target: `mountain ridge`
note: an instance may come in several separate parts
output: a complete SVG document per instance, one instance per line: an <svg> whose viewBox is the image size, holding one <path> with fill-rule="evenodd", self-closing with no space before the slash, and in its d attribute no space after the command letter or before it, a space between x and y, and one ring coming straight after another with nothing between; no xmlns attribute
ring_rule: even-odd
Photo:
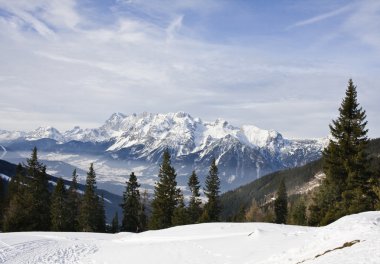
<svg viewBox="0 0 380 264"><path fill-rule="evenodd" d="M53 127L39 128L31 132L12 132L0 131L0 143L10 151L25 151L30 150L30 145L37 144L47 152L71 154L88 154L101 156L101 160L127 162L131 169L136 171L149 178L145 181L152 185L152 177L156 176L163 151L168 148L172 156L172 161L175 166L182 185L186 187L186 180L183 176L188 176L194 169L204 178L207 173L212 158L216 159L222 183L222 190L227 190L258 178L274 171L303 165L320 157L321 152L327 143L328 138L320 139L310 139L296 140L284 138L281 133L274 130L265 130L252 125L234 126L223 119L219 118L212 122L207 122L183 112L161 114L145 113L127 115L120 113L114 113L99 128L87 129L75 127L62 133Z"/></svg>
<svg viewBox="0 0 380 264"><path fill-rule="evenodd" d="M173 134L177 135L183 132L186 134L190 132L195 144L195 151L205 144L211 139L220 139L230 134L244 144L256 148L269 147L273 149L288 142L314 141L318 144L326 145L327 138L307 139L286 139L278 131L271 129L267 130L258 128L257 126L245 124L239 127L232 125L223 119L219 118L213 122L203 121L199 118L193 118L189 113L181 112L162 114L145 113L138 114L126 115L122 113L114 113L107 119L103 125L97 128L81 128L77 126L62 133L57 129L51 126L39 127L34 130L29 132L0 130L0 141L15 140L20 139L35 140L45 138L53 139L63 143L75 140L85 142L97 142L108 141L114 139L116 143L108 149L113 150L132 145L131 141L136 138L126 138L128 132L134 136L139 134L144 137L150 137L156 134L157 137L161 139L166 136L158 132L167 132L167 130L175 130ZM178 137L179 142L189 140L186 136L182 138ZM123 144L129 139L127 145Z"/></svg>

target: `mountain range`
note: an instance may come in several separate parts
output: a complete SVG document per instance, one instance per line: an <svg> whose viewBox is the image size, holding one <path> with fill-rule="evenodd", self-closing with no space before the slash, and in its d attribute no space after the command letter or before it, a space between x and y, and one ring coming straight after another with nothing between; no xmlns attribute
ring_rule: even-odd
<svg viewBox="0 0 380 264"><path fill-rule="evenodd" d="M264 130L252 125L234 126L222 119L218 119L213 122L207 122L183 112L159 114L146 113L127 115L120 113L114 113L100 128L86 129L76 127L62 133L54 127L40 127L30 132L0 130L0 157L11 162L19 162L27 158L31 150L35 145L39 149L40 157L47 163L49 173L56 176L70 177L70 169L77 168L83 182L88 165L93 161L98 173L98 180L104 188L119 194L128 175L133 170L139 175L143 188L152 189L156 178L163 151L168 148L172 156L172 162L177 172L179 185L185 188L188 177L192 170L196 170L202 182L207 174L212 157L216 159L222 184L222 191L226 191L259 178L269 173L280 170L300 166L317 159L321 156L321 152L328 142L328 138L320 139L306 139L298 140L285 138L278 132L274 130Z"/></svg>

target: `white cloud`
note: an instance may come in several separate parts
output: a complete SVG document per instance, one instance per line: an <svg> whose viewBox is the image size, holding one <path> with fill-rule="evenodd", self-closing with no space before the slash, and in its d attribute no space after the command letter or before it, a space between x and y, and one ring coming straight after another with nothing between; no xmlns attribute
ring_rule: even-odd
<svg viewBox="0 0 380 264"><path fill-rule="evenodd" d="M297 22L286 28L289 29L287 30L299 27L301 27L314 24L337 16L345 13L352 10L353 8L353 6L352 5L348 5L338 9L328 12L322 14L303 20Z"/></svg>
<svg viewBox="0 0 380 264"><path fill-rule="evenodd" d="M174 39L174 35L179 31L182 25L183 15L181 15L174 19L169 25L166 30L168 38L169 41L173 39Z"/></svg>
<svg viewBox="0 0 380 264"><path fill-rule="evenodd" d="M349 77L356 77L363 83L367 76L358 75L356 65L348 62L361 58L357 56L338 63L332 58L328 61L284 54L255 48L255 45L213 43L187 36L186 11L207 12L220 8L212 1L176 1L172 4L155 1L130 1L118 4L111 9L110 22L100 24L97 19L82 12L75 1L39 1L37 5L31 1L0 1L0 8L7 11L9 15L0 17L0 59L6 63L0 64L1 129L33 129L40 125L50 124L62 130L78 124L85 126L99 125L113 112L172 112L182 110L208 120L222 117L239 125L243 123L252 123L265 128L272 128L293 136L323 136L332 117L336 114L330 104L321 102L340 101ZM149 17L132 15L122 9L132 6ZM38 34L25 29L29 24ZM88 27L92 22L98 26ZM298 126L307 122L307 127ZM17 111L9 110L13 106ZM278 46L285 44L279 41ZM304 122L300 121L304 115Z"/></svg>
<svg viewBox="0 0 380 264"><path fill-rule="evenodd" d="M343 25L343 28L346 34L349 34L353 36L363 43L367 44L372 48L377 50L379 55L380 53L380 3L379 1L363 1L361 5L357 8L356 12L347 19Z"/></svg>
<svg viewBox="0 0 380 264"><path fill-rule="evenodd" d="M17 23L21 30L30 28L34 30L44 37L54 37L55 33L54 29L68 29L73 30L78 23L80 23L80 17L75 10L75 0L67 0L63 1L57 0L41 0L37 2L35 1L22 0L14 1L0 0L0 8L7 11L11 17L10 21L18 20Z"/></svg>

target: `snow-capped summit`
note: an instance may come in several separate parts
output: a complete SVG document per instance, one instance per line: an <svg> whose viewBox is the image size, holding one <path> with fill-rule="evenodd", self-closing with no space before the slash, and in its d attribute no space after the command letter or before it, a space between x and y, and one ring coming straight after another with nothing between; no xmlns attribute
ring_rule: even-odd
<svg viewBox="0 0 380 264"><path fill-rule="evenodd" d="M35 140L43 138L50 138L62 142L66 142L74 140L85 142L112 142L107 150L113 152L139 145L139 157L148 156L157 151L168 147L173 151L176 156L186 155L199 152L204 153L209 152L208 148L213 148L217 144L234 141L239 143L243 146L263 151L268 150L272 155L279 154L283 155L289 152L293 152L306 144L314 150L322 149L325 145L324 141L320 140L292 140L284 139L280 133L274 130L267 130L261 129L253 125L244 125L240 127L233 126L223 119L219 118L212 122L205 122L201 119L192 117L189 113L181 112L162 114L145 113L138 114L126 115L122 113L114 113L107 119L103 125L98 128L88 129L83 129L77 126L70 130L66 131L63 135L56 129L52 127L41 127L27 134L20 134L20 137L24 137L28 140ZM16 134L4 133L2 137L7 138L14 138Z"/></svg>
<svg viewBox="0 0 380 264"><path fill-rule="evenodd" d="M63 142L64 140L64 138L62 134L55 128L50 126L45 126L47 127L40 127L26 134L26 139L29 140L34 140L38 139L47 138L55 140L59 142Z"/></svg>
<svg viewBox="0 0 380 264"><path fill-rule="evenodd" d="M282 135L276 131L272 130L264 130L252 125L243 125L241 129L242 133L247 141L254 146L260 147L264 147L268 145L271 141L281 142L283 139Z"/></svg>
<svg viewBox="0 0 380 264"><path fill-rule="evenodd" d="M194 118L189 114L183 112L160 114L149 114L145 113L138 115L127 116L123 115L112 115L112 126L109 125L109 120L100 129L105 129L110 136L114 138L115 142L108 150L113 151L118 150L138 144L150 147L150 152L161 146L168 146L177 151L177 155L184 155L198 151L203 149L214 142L230 136L251 147L260 148L266 147L272 144L274 148L279 148L282 143L282 135L275 131L262 130L254 126L244 126L240 128L232 126L226 121L220 118L213 122L204 122L199 118Z"/></svg>
<svg viewBox="0 0 380 264"><path fill-rule="evenodd" d="M177 163L178 175L188 175L194 168L202 175L207 175L211 159L215 158L221 174L222 189L228 189L253 180L273 171L302 165L320 157L322 149L326 146L325 140L314 139L308 140L297 140L285 139L278 131L261 129L253 125L235 126L223 119L219 118L211 122L207 122L183 112L169 113L144 113L128 115L120 113L114 113L98 128L84 129L77 126L61 134L57 129L50 127L41 127L32 132L24 134L20 133L18 149L22 148L22 139L27 140L26 149L30 150L30 141L45 138L53 139L63 144L55 148L49 145L49 151L63 151L67 153L87 153L101 156L107 159L126 161L130 162L135 161L143 165L144 169L138 168L141 174L151 178L160 161L163 150L168 148L173 158L173 163ZM0 132L0 142L4 142L3 138L14 138L17 133L5 132Z"/></svg>
<svg viewBox="0 0 380 264"><path fill-rule="evenodd" d="M260 148L269 148L272 152L277 151L284 147L287 142L280 133L274 130L264 130L252 125L243 125L240 130L238 136L241 142L245 143L253 147Z"/></svg>
<svg viewBox="0 0 380 264"><path fill-rule="evenodd" d="M121 113L115 113L111 115L109 119L107 119L105 123L102 127L105 131L109 130L114 131L118 131L122 128L120 126L122 122L127 116Z"/></svg>
<svg viewBox="0 0 380 264"><path fill-rule="evenodd" d="M171 148L176 149L182 154L187 154L193 147L193 142L194 132L196 128L196 121L188 114L181 112L176 113L160 114L150 114L144 113L137 115L127 116L122 120L120 122L120 128L119 135L114 138L116 142L108 149L111 151L119 150L134 145L146 145L147 153L163 146L171 147Z"/></svg>
<svg viewBox="0 0 380 264"><path fill-rule="evenodd" d="M35 140L44 138L48 138L63 142L67 142L73 140L85 142L95 142L112 141L114 142L109 149L111 151L119 150L136 144L143 145L149 148L148 152L161 147L166 146L178 151L177 155L185 155L194 152L200 151L211 144L228 136L236 139L243 144L256 149L265 148L269 148L273 151L278 151L288 143L279 132L272 130L264 130L252 125L244 125L240 127L233 126L223 119L219 118L212 122L205 122L201 119L192 117L189 113L181 112L162 114L145 113L128 115L120 113L114 113L107 119L103 125L98 128L88 129L83 129L78 126L61 134L58 130L52 127L40 127L31 132L22 134L22 133L1 132L2 137L14 139L18 137L23 137L29 140ZM316 140L316 144L320 141Z"/></svg>

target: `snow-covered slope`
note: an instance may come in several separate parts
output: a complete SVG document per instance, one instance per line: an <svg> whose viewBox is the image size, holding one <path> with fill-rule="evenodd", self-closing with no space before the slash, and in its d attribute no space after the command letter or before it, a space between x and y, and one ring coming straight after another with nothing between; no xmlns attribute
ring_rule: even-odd
<svg viewBox="0 0 380 264"><path fill-rule="evenodd" d="M158 165L161 161L162 153L166 148L170 151L179 176L188 176L194 168L203 177L207 174L211 159L216 158L220 173L223 190L228 190L258 178L273 171L302 165L318 158L327 141L323 139L299 140L293 140L285 139L278 131L261 129L252 125L234 126L222 119L218 119L213 122L207 122L183 112L159 114L146 113L127 115L115 112L100 128L84 129L77 127L63 133L52 127L39 128L34 131L26 133L19 132L19 138L15 132L0 132L0 144L2 138L15 139L1 144L14 151L30 151L34 144L42 151L55 154L59 161L68 162L65 154L89 154L97 156L96 160L100 160L103 164L110 160L114 162L129 162L130 169L140 172L143 176L150 177L150 182L154 183L152 177L157 175ZM88 164L80 169L86 171ZM186 179L179 181L185 185ZM109 171L108 175L115 174ZM60 160L58 154L62 154Z"/></svg>
<svg viewBox="0 0 380 264"><path fill-rule="evenodd" d="M6 233L0 234L0 263L135 263L176 264L180 263L213 264L294 264L298 263L315 264L380 264L380 212L367 212L345 217L328 226L316 228L258 223L215 223L184 226L156 231L150 231L138 234L125 233L113 234L32 232L28 233Z"/></svg>

